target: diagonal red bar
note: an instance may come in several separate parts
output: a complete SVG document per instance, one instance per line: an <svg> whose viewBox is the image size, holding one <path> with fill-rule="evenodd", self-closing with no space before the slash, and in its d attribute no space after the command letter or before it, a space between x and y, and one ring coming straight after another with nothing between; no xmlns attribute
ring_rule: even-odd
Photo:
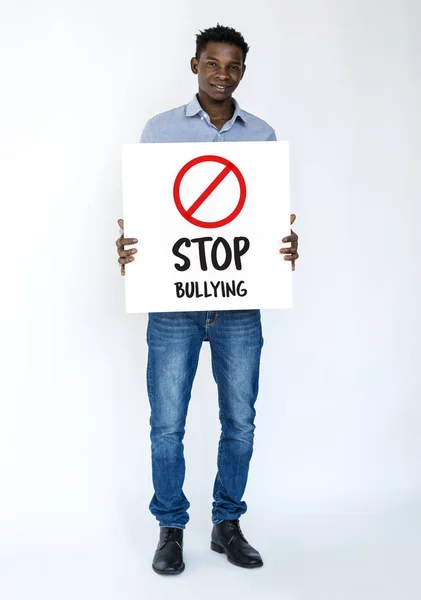
<svg viewBox="0 0 421 600"><path fill-rule="evenodd" d="M232 170L231 166L226 166L218 176L214 180L205 190L193 204L186 213L189 215L193 215L203 203L216 188L225 178Z"/></svg>

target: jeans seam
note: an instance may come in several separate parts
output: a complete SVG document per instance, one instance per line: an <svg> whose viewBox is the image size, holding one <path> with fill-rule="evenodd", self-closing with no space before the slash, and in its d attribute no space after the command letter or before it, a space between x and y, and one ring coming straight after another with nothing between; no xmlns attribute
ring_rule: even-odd
<svg viewBox="0 0 421 600"><path fill-rule="evenodd" d="M218 443L217 465L219 465L221 461L222 449L222 443L221 438ZM222 407L220 407L220 415L219 415L221 426L221 437L223 434L223 423L225 422L224 413ZM220 498L220 491L216 489L215 498L216 508L215 513L218 514L219 510L218 505ZM218 467L217 476L219 483L221 489L224 489L223 483L220 475L219 466Z"/></svg>
<svg viewBox="0 0 421 600"><path fill-rule="evenodd" d="M206 329L211 326L213 326L216 322L218 318L219 314L218 312L215 312L214 320L213 321L209 323L207 318L206 323Z"/></svg>
<svg viewBox="0 0 421 600"><path fill-rule="evenodd" d="M146 371L147 390L149 401L152 407L153 398L151 381L151 377L150 370L151 368L148 361L148 363Z"/></svg>
<svg viewBox="0 0 421 600"><path fill-rule="evenodd" d="M159 527L164 528L171 528L182 529L186 528L180 524L175 524L171 523L173 524L167 525L168 524L162 525L160 523Z"/></svg>
<svg viewBox="0 0 421 600"><path fill-rule="evenodd" d="M216 383L218 388L219 412L219 418L221 425L221 437L223 434L223 425L226 420L225 417L225 413L223 407L223 403L219 388L218 379L216 374L215 361L212 351L211 359L214 377ZM219 512L218 504L220 499L220 491L216 490L215 496L214 498L216 506L215 512L217 516ZM222 444L220 439L218 443L217 464L219 466L222 453ZM224 488L218 466L217 474L217 478L219 482L220 487L223 491Z"/></svg>

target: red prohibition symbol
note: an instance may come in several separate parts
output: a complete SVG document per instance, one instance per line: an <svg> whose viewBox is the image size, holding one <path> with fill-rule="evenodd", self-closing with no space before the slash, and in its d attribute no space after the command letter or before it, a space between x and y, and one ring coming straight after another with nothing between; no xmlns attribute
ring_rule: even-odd
<svg viewBox="0 0 421 600"><path fill-rule="evenodd" d="M182 216L193 225L203 228L217 228L226 225L234 220L240 213L244 205L246 198L246 184L243 176L239 169L229 160L220 156L208 155L204 155L196 158L188 162L179 172L174 183L173 194L176 207ZM238 181L240 189L240 193L238 202L234 210L226 217L218 221L210 222L197 220L193 215L217 187L231 172L235 175ZM210 184L188 209L184 208L180 196L180 185L183 178L190 169L203 162L216 162L221 164L225 167L221 172Z"/></svg>

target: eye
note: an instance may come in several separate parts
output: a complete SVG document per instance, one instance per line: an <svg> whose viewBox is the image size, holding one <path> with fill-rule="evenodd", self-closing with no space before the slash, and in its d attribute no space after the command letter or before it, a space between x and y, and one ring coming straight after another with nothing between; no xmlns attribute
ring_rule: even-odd
<svg viewBox="0 0 421 600"><path fill-rule="evenodd" d="M234 70L239 70L239 67L237 66L232 66L231 68Z"/></svg>
<svg viewBox="0 0 421 600"><path fill-rule="evenodd" d="M216 66L216 63L214 62L208 61L208 66Z"/></svg>

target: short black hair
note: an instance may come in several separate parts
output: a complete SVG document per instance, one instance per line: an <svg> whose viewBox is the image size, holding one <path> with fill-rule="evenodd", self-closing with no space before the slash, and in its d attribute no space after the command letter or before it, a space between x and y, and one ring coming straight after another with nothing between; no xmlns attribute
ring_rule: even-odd
<svg viewBox="0 0 421 600"><path fill-rule="evenodd" d="M209 28L199 32L196 36L196 59L199 59L201 54L205 49L208 42L218 42L227 43L235 45L241 49L243 53L243 61L244 63L250 46L245 42L243 35L231 27L227 27L223 26L218 23L215 27Z"/></svg>

